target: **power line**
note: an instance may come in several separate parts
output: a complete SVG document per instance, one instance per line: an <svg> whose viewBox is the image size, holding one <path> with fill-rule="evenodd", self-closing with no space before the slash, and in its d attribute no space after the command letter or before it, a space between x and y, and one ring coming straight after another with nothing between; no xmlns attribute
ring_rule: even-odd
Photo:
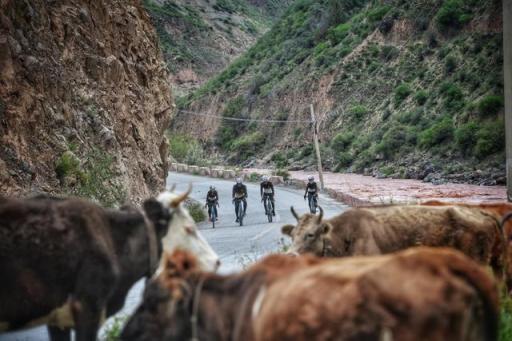
<svg viewBox="0 0 512 341"><path fill-rule="evenodd" d="M253 122L276 123L312 123L312 121L308 120L283 120L261 119L240 118L230 117L226 117L224 116L211 114L201 113L185 110L179 110L179 112L186 113L192 115L206 117L211 117L215 118L230 121L249 122Z"/></svg>

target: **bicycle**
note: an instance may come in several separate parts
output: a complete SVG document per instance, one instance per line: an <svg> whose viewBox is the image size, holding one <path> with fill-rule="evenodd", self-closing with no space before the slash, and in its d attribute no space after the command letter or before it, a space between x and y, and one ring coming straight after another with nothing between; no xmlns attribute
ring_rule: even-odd
<svg viewBox="0 0 512 341"><path fill-rule="evenodd" d="M210 219L212 223L212 228L215 228L215 224L217 219L217 213L215 207L217 204L216 202L210 203L210 202L206 204L208 207L208 212Z"/></svg>
<svg viewBox="0 0 512 341"><path fill-rule="evenodd" d="M310 211L310 213L315 214L318 206L317 199L317 195L315 194L311 195L308 195L308 204Z"/></svg>
<svg viewBox="0 0 512 341"><path fill-rule="evenodd" d="M243 227L244 209L242 203L242 198L236 198L232 201L234 201L235 207L235 211L237 219L241 227L242 225Z"/></svg>
<svg viewBox="0 0 512 341"><path fill-rule="evenodd" d="M273 211L274 209L273 204L268 195L264 195L262 199L264 205L265 211L266 216L267 214L268 222L271 223L273 219Z"/></svg>

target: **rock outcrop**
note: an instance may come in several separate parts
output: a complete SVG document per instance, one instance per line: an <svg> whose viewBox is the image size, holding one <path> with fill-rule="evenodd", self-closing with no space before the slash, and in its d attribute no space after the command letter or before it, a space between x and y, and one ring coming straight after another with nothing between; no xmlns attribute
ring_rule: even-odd
<svg viewBox="0 0 512 341"><path fill-rule="evenodd" d="M0 0L0 194L20 194L37 191L83 195L112 206L126 200L137 202L162 189L167 169L167 145L164 131L168 126L173 107L168 74L150 18L138 0L77 0L61 1L39 0Z"/></svg>

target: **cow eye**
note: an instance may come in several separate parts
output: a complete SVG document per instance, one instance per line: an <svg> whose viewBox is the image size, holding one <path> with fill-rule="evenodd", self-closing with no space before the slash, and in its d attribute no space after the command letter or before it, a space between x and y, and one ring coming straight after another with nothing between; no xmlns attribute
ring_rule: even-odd
<svg viewBox="0 0 512 341"><path fill-rule="evenodd" d="M306 235L306 239L313 239L315 236L315 234L313 233L307 233Z"/></svg>

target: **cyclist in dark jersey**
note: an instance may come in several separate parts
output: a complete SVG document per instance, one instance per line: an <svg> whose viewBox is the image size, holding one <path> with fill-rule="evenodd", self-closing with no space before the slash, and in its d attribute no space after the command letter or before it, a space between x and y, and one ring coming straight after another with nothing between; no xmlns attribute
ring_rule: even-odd
<svg viewBox="0 0 512 341"><path fill-rule="evenodd" d="M235 199L240 199L243 203L244 212L244 216L245 216L247 208L247 200L246 200L248 195L247 192L247 186L242 183L242 179L237 177L236 182L237 183L233 186L232 195L233 202ZM238 222L238 217L236 221Z"/></svg>
<svg viewBox="0 0 512 341"><path fill-rule="evenodd" d="M315 206L315 208L318 204L317 202L318 194L318 186L316 182L314 180L314 176L310 175L312 176L308 176L308 182L306 188L305 194L304 195L304 199L308 198L308 203L310 200L314 200Z"/></svg>
<svg viewBox="0 0 512 341"><path fill-rule="evenodd" d="M265 196L266 197L271 201L272 205L272 215L275 216L275 205L274 196L275 194L274 187L268 176L263 176L262 181L260 184L260 193L262 201L264 201Z"/></svg>
<svg viewBox="0 0 512 341"><path fill-rule="evenodd" d="M209 207L208 208L208 213L210 221L211 221L211 210L213 209L215 213L216 220L218 220L218 213L217 209L219 197L218 198L218 193L215 188L214 186L210 186L210 188L206 196L206 202L205 206Z"/></svg>

